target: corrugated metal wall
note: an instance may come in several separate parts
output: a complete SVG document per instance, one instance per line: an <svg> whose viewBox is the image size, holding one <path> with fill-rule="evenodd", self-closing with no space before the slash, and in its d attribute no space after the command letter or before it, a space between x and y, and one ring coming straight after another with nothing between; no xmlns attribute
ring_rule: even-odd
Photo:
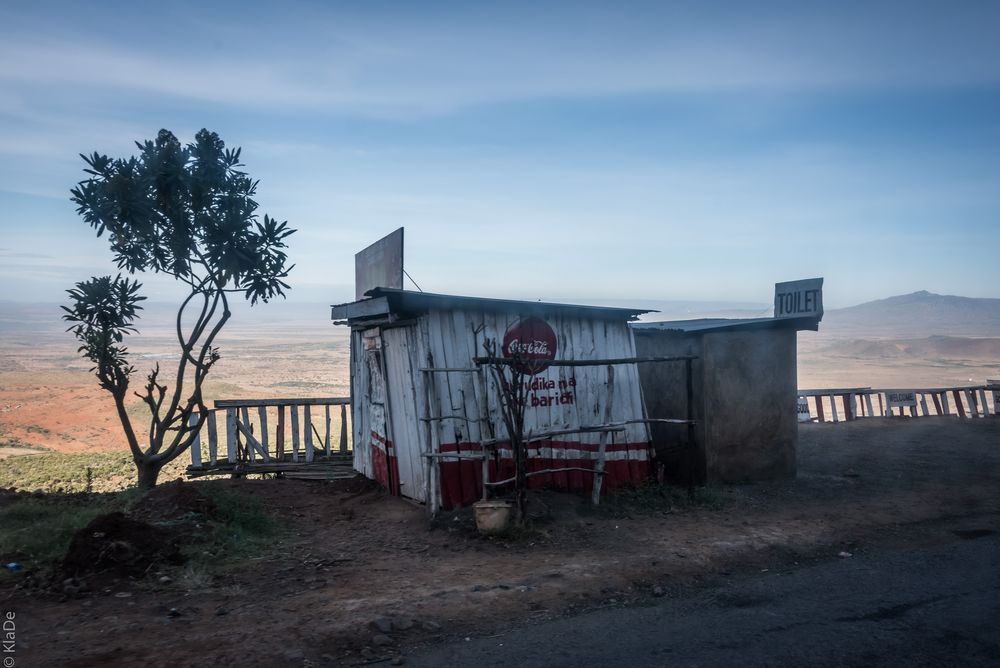
<svg viewBox="0 0 1000 668"><path fill-rule="evenodd" d="M352 366L355 377L355 442L371 447L355 447L355 466L360 472L381 482L387 477L390 490L420 500L425 500L422 452L428 452L427 431L418 418L423 417L426 375L418 370L423 367L473 368L472 358L484 355L483 342L486 338L501 341L507 329L521 318L517 313L432 310L411 325L381 329L380 355L384 356L389 420L384 427L379 421L378 392L372 392L371 380L378 366L369 362L374 353L358 331L352 340ZM533 383L524 426L529 433L603 424L607 397L607 367L552 367L526 380ZM480 441L494 437L489 426L476 421L481 416L482 386L471 373L437 373L431 395L435 415L458 415L470 420L442 420L433 424L441 452L480 452ZM635 356L632 334L625 322L553 315L544 318L556 333L556 358L579 360ZM648 476L650 438L645 424L631 425L608 446L606 488L644 479ZM532 444L529 450L529 470L565 466L592 466L600 438L598 434L578 434ZM481 463L473 461L443 461L439 466L443 507L470 503L481 496ZM633 365L616 365L612 421L643 418L644 414L637 368ZM586 473L565 473L532 477L533 485L588 492L592 477ZM486 393L488 418L501 440L506 437L497 391L490 373ZM512 475L511 451L501 447L501 461L491 465L491 479ZM378 466L381 452L389 452L389 462ZM391 480L396 465L398 480Z"/></svg>

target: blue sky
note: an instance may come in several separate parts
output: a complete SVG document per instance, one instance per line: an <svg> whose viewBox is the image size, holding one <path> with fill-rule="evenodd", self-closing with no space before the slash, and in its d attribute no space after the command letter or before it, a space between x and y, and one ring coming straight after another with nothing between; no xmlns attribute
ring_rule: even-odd
<svg viewBox="0 0 1000 668"><path fill-rule="evenodd" d="M0 299L59 301L73 282L112 270L107 248L76 215L67 192L82 177L80 152L130 155L133 140L152 138L162 126L188 141L201 126L217 131L230 145L240 145L248 171L260 179L260 209L300 229L292 241L292 299L335 303L352 297L353 253L399 226L406 226L406 270L428 291L535 299L646 299L769 302L774 281L825 276L827 306L841 306L920 289L971 296L1000 296L1000 3L389 3L80 3L6 2L0 6L0 276L7 291ZM171 296L170 286L154 279L146 282L153 299Z"/></svg>

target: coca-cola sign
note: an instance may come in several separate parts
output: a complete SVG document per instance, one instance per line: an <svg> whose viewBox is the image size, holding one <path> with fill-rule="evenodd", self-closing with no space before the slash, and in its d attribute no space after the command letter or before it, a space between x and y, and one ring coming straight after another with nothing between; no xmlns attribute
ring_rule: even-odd
<svg viewBox="0 0 1000 668"><path fill-rule="evenodd" d="M556 334L549 324L537 317L528 317L520 320L509 327L504 334L502 345L502 353L504 357L519 360L512 367L523 374L534 375L548 368L549 362L555 359L557 346Z"/></svg>

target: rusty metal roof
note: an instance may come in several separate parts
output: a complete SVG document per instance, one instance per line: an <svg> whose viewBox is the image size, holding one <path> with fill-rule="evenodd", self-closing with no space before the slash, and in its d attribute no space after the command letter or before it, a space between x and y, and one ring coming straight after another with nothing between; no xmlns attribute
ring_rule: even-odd
<svg viewBox="0 0 1000 668"><path fill-rule="evenodd" d="M579 305L536 301L512 300L440 294L388 288L376 288L366 292L368 299L332 306L332 320L347 320L388 315L414 315L434 309L458 309L511 312L523 315L550 315L555 314L578 317L633 321L641 314L655 312L645 309Z"/></svg>

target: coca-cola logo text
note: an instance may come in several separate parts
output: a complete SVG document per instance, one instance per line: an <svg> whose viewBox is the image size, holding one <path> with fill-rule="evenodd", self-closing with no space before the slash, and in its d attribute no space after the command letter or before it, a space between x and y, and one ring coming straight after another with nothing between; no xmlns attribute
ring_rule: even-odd
<svg viewBox="0 0 1000 668"><path fill-rule="evenodd" d="M523 374L534 375L548 368L549 362L555 359L557 346L555 331L542 319L535 317L521 319L509 327L505 333L502 344L503 356L510 358L515 358L519 361L512 366Z"/></svg>

